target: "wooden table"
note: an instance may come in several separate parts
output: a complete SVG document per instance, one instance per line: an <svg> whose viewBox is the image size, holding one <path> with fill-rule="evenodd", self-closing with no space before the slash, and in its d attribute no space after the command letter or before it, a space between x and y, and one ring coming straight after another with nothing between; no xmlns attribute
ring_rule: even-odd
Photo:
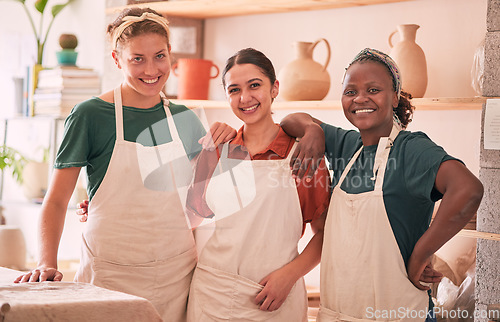
<svg viewBox="0 0 500 322"><path fill-rule="evenodd" d="M5 322L14 321L36 322L51 321L104 321L108 322L129 321L162 321L156 310L150 302L143 298L94 286L86 283L60 282L25 283L17 284L12 281L23 272L0 267L0 320Z"/></svg>

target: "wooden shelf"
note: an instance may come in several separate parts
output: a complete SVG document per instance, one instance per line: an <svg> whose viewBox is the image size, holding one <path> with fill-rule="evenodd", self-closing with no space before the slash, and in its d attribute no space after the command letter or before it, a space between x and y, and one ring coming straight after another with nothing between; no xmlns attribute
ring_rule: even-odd
<svg viewBox="0 0 500 322"><path fill-rule="evenodd" d="M473 97L469 98L415 98L412 101L415 106L417 111L422 110L481 110L483 103L489 98L485 97ZM276 101L272 107L275 110L340 110L342 109L340 101ZM182 100L172 99L173 103L184 105L191 108L198 107L202 107L206 109L229 109L229 104L225 101L201 100Z"/></svg>
<svg viewBox="0 0 500 322"><path fill-rule="evenodd" d="M273 1L265 0L180 0L172 1L165 1L145 3L138 3L133 5L110 8L106 9L106 14L115 14L127 7L133 6L142 7L148 7L168 16L175 16L202 19L245 15L289 12L319 10L360 6L409 1L412 0L271 0Z"/></svg>
<svg viewBox="0 0 500 322"><path fill-rule="evenodd" d="M500 234L482 232L474 230L470 230L464 229L458 233L459 236L472 238L481 239L500 241Z"/></svg>
<svg viewBox="0 0 500 322"><path fill-rule="evenodd" d="M416 98L412 99L412 101L417 110L481 110L483 105L487 99L495 97L466 97L464 98Z"/></svg>

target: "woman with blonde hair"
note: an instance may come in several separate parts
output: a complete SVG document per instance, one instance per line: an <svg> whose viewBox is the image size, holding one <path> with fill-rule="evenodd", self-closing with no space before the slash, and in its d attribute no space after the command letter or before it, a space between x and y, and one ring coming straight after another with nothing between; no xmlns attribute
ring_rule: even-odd
<svg viewBox="0 0 500 322"><path fill-rule="evenodd" d="M38 267L18 278L16 282L61 281L62 273L57 270L57 253L68 203L81 168L85 166L87 171L89 196L88 219L82 238L80 265L75 280L143 297L151 301L165 321L185 321L188 292L197 257L193 235L187 222L177 187L192 176L189 158L193 160L202 148L198 142L206 133L197 116L184 106L169 102L162 91L169 76L171 65L171 50L168 20L151 9L130 8L124 10L108 28L114 62L123 73L124 79L120 86L113 90L78 104L66 119L64 137L56 159L53 177L43 204L40 222L40 254ZM234 130L222 124L216 124L213 130L218 136L216 143L234 135Z"/></svg>

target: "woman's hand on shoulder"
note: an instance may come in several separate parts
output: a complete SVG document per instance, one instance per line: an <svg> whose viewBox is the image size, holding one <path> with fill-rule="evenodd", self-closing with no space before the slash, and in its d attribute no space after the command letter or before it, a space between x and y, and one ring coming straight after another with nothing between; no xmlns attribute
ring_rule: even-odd
<svg viewBox="0 0 500 322"><path fill-rule="evenodd" d="M56 281L61 281L63 277L63 274L55 268L42 266L40 266L35 269L29 272L19 276L14 282L15 283L33 282Z"/></svg>
<svg viewBox="0 0 500 322"><path fill-rule="evenodd" d="M221 144L228 142L236 136L236 130L227 124L219 122L216 122L212 124L209 132L205 136L201 138L198 142L202 145L203 149L213 150L214 149Z"/></svg>
<svg viewBox="0 0 500 322"><path fill-rule="evenodd" d="M77 215L82 217L79 218L80 222L86 222L88 218L88 205L89 201L87 200L83 200L83 201L77 204L76 216Z"/></svg>
<svg viewBox="0 0 500 322"><path fill-rule="evenodd" d="M312 123L306 127L304 135L300 140L291 158L290 166L292 169L292 175L300 179L311 180L324 157L325 149L325 137L324 132L320 125L316 123Z"/></svg>

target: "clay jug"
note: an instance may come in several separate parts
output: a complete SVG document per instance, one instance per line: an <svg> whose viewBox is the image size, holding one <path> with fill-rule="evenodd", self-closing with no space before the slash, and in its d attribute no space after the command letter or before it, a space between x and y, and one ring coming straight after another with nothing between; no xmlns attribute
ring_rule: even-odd
<svg viewBox="0 0 500 322"><path fill-rule="evenodd" d="M212 61L203 59L194 59L180 58L172 67L173 74L178 77L178 99L193 99L208 100L209 83L210 79L216 78L219 74L219 69ZM215 75L210 75L214 67L215 69Z"/></svg>
<svg viewBox="0 0 500 322"><path fill-rule="evenodd" d="M326 69L330 60L330 45L326 39L322 38L313 42L295 42L294 45L296 53L296 59L287 64L280 72L278 78L280 82L280 95L283 99L291 101L298 100L322 100L327 94L330 88L330 76ZM313 52L316 46L323 41L327 49L327 58L323 65L313 60Z"/></svg>
<svg viewBox="0 0 500 322"><path fill-rule="evenodd" d="M417 29L421 26L414 24L405 24L397 26L397 30L391 33L388 39L389 44L391 48L390 55L396 62L401 72L402 88L404 91L409 92L414 98L420 98L424 96L426 89L428 80L427 73L427 67L425 55L421 47L415 42ZM400 36L400 41L393 46L392 37L398 32Z"/></svg>

